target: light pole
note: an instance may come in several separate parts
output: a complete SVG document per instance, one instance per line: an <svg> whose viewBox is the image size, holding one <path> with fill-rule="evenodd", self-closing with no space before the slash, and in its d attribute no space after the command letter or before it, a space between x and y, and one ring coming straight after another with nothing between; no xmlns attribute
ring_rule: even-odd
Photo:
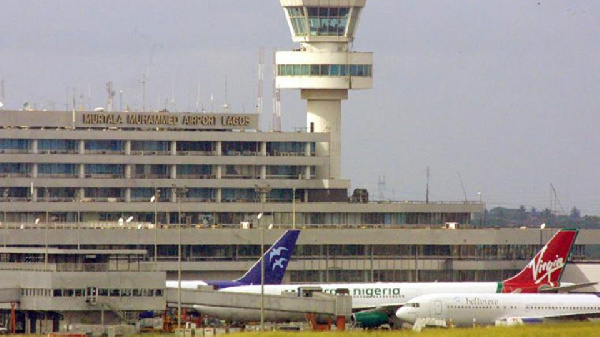
<svg viewBox="0 0 600 337"><path fill-rule="evenodd" d="M296 219L296 206L295 201L296 187L293 187L293 194L292 207L293 205L292 214L292 229L295 229Z"/></svg>
<svg viewBox="0 0 600 337"><path fill-rule="evenodd" d="M155 264L157 261L157 246L158 248L157 241L158 224L157 209L157 204L159 200L160 193L160 189L155 189L154 195L151 197L150 202L155 204L154 205L154 224L155 228L154 237L155 241L154 250L154 258Z"/></svg>
<svg viewBox="0 0 600 337"><path fill-rule="evenodd" d="M268 184L263 186L255 185L255 191L260 195L261 209L261 213L257 217L259 221L259 228L261 235L261 260L261 298L260 321L260 330L264 332L264 276L265 272L264 259L263 257L264 253L264 229L262 223L262 218L264 214L264 205L266 200L267 194L272 190Z"/></svg>
<svg viewBox="0 0 600 337"><path fill-rule="evenodd" d="M485 213L485 209L484 209L480 217L480 221L479 222L480 226L478 227L482 228L483 226L483 217ZM479 197L479 202L481 206L482 204L482 194L481 192L477 192L477 193Z"/></svg>
<svg viewBox="0 0 600 337"><path fill-rule="evenodd" d="M544 223L543 222L540 226L540 246L544 245L543 244L543 242L542 239L543 241L542 235L544 228L545 230L546 224Z"/></svg>
<svg viewBox="0 0 600 337"><path fill-rule="evenodd" d="M177 314L178 318L178 328L182 327L181 326L181 259L182 255L181 238L182 240L181 231L182 226L181 221L181 199L186 195L188 191L187 187L179 187L175 185L172 185L173 188L175 188L177 202L178 204L178 221L179 225L178 232L178 310Z"/></svg>

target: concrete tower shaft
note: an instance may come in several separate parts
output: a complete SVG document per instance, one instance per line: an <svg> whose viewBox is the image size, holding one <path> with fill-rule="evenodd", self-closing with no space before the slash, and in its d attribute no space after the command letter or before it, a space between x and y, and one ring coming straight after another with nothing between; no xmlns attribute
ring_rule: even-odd
<svg viewBox="0 0 600 337"><path fill-rule="evenodd" d="M280 0L290 29L293 41L301 44L298 50L277 52L276 57L277 71L276 86L281 89L300 89L302 98L307 100L307 127L310 132L329 132L331 138L329 143L316 144L316 155L324 157L330 156L330 164L328 168L319 169L316 173L316 179L341 179L341 101L347 99L349 89L371 89L373 80L373 53L357 52L351 51L349 47L355 36L360 16L367 0Z"/></svg>

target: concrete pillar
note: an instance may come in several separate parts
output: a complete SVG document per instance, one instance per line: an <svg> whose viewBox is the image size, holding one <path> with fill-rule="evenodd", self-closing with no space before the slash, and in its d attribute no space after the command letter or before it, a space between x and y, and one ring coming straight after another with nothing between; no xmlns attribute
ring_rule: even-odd
<svg viewBox="0 0 600 337"><path fill-rule="evenodd" d="M33 163L32 166L32 176L33 178L37 178L38 176L38 165L37 163Z"/></svg>
<svg viewBox="0 0 600 337"><path fill-rule="evenodd" d="M299 179L310 179L310 171L311 167L308 165L306 166L304 166L304 170L303 177ZM305 142L304 156L309 157L311 156L311 144L312 143L308 142L306 144Z"/></svg>
<svg viewBox="0 0 600 337"><path fill-rule="evenodd" d="M178 155L177 154L176 148L177 149L176 145L176 141L171 141L170 150L172 156Z"/></svg>
<svg viewBox="0 0 600 337"><path fill-rule="evenodd" d="M267 155L267 142L260 142L260 154L261 156L266 157ZM260 168L260 179L267 179L267 165L261 165Z"/></svg>
<svg viewBox="0 0 600 337"><path fill-rule="evenodd" d="M222 200L222 189L218 188L216 190L215 197L215 201L220 203Z"/></svg>
<svg viewBox="0 0 600 337"><path fill-rule="evenodd" d="M309 132L326 133L330 134L330 142L320 142L315 144L315 153L317 157L329 157L329 166L320 166L316 168L316 179L341 179L341 101L347 99L348 95L348 90L314 90L302 89L301 94L302 98L307 100L307 126Z"/></svg>
<svg viewBox="0 0 600 337"><path fill-rule="evenodd" d="M128 140L126 141L125 142L125 150L124 148L125 155L130 155L131 153L131 142L132 141Z"/></svg>
<svg viewBox="0 0 600 337"><path fill-rule="evenodd" d="M265 156L267 156L267 142L263 141L264 142L260 142L260 155L264 157Z"/></svg>
<svg viewBox="0 0 600 337"><path fill-rule="evenodd" d="M215 154L217 156L222 156L222 143L221 141L217 141L216 143Z"/></svg>
<svg viewBox="0 0 600 337"><path fill-rule="evenodd" d="M32 149L31 149L33 154L37 154L38 152L38 141L37 139L33 139L32 142Z"/></svg>
<svg viewBox="0 0 600 337"><path fill-rule="evenodd" d="M216 179L222 179L222 175L223 167L222 165L217 165L213 167L213 172L215 175ZM215 144L215 156L222 156L222 142L218 140ZM219 203L222 201L222 191L221 187L216 189L215 197L215 201Z"/></svg>
<svg viewBox="0 0 600 337"><path fill-rule="evenodd" d="M79 140L79 154L85 154L85 140Z"/></svg>
<svg viewBox="0 0 600 337"><path fill-rule="evenodd" d="M131 202L131 188L126 188L125 191L125 202Z"/></svg>
<svg viewBox="0 0 600 337"><path fill-rule="evenodd" d="M30 317L29 313L26 313L25 316L25 327L24 325L25 330L25 334L29 334L34 333L31 330L31 326Z"/></svg>

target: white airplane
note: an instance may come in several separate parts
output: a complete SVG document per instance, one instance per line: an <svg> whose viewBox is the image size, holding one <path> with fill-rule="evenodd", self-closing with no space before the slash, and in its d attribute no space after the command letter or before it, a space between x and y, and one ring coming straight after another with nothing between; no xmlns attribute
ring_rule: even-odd
<svg viewBox="0 0 600 337"><path fill-rule="evenodd" d="M264 289L264 294L277 295L284 293L297 293L299 288L308 286L319 287L324 292L333 294L342 289L352 296L353 321L365 328L373 328L384 324L393 323L394 315L396 310L412 299L423 294L438 293L486 293L517 292L530 293L548 291L563 291L590 285L561 285L559 281L567 261L569 253L577 235L577 230L565 229L557 232L523 270L513 277L501 282L454 282L386 283L350 283L266 285ZM245 311L243 315L236 317L237 311L232 309L226 310L200 306L196 308L202 313L219 317L226 314L228 319L251 320L251 313ZM260 285L250 285L223 289L224 292L252 293L261 293Z"/></svg>
<svg viewBox="0 0 600 337"><path fill-rule="evenodd" d="M600 296L595 294L493 294L469 293L455 294L430 294L417 297L408 302L395 313L402 323L419 324L418 320L430 318L442 320L455 326L491 325L510 325L557 320L575 319L579 320L600 317Z"/></svg>

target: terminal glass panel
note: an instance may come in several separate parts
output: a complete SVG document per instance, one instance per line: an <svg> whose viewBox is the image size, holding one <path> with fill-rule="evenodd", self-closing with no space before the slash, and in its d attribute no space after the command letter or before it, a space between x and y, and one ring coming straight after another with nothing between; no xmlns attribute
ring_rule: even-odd
<svg viewBox="0 0 600 337"><path fill-rule="evenodd" d="M230 142L226 141L222 143L222 154L224 155L231 156L235 155L254 156L258 153L259 146L259 142Z"/></svg>
<svg viewBox="0 0 600 337"><path fill-rule="evenodd" d="M214 189L206 188L190 188L188 192L188 200L191 201L206 202L210 202L215 200L215 193Z"/></svg>
<svg viewBox="0 0 600 337"><path fill-rule="evenodd" d="M0 176L6 177L9 176L22 176L22 177L31 175L31 165L24 163L0 163Z"/></svg>
<svg viewBox="0 0 600 337"><path fill-rule="evenodd" d="M38 176L43 177L77 177L78 171L75 164L55 163L51 164L38 164Z"/></svg>
<svg viewBox="0 0 600 337"><path fill-rule="evenodd" d="M213 150L213 142L207 141L178 141L176 144L176 149L177 153L185 152L189 154L210 154Z"/></svg>
<svg viewBox="0 0 600 337"><path fill-rule="evenodd" d="M41 153L49 152L52 153L77 153L77 141L73 140L62 140L58 139L54 140L46 139L39 139L38 142L38 151Z"/></svg>
<svg viewBox="0 0 600 337"><path fill-rule="evenodd" d="M85 164L85 172L87 176L94 178L122 178L124 174L125 165L113 164Z"/></svg>
<svg viewBox="0 0 600 337"><path fill-rule="evenodd" d="M116 153L124 151L124 142L116 140L89 140L85 142L85 148L86 152L93 153Z"/></svg>
<svg viewBox="0 0 600 337"><path fill-rule="evenodd" d="M222 202L253 202L258 200L258 197L254 189L222 189Z"/></svg>
<svg viewBox="0 0 600 337"><path fill-rule="evenodd" d="M268 142L266 147L267 155L272 156L300 156L304 155L305 143L299 142Z"/></svg>
<svg viewBox="0 0 600 337"><path fill-rule="evenodd" d="M169 142L165 141L131 141L131 150L132 154L150 155L157 154L163 154L169 151Z"/></svg>
<svg viewBox="0 0 600 337"><path fill-rule="evenodd" d="M346 76L348 75L360 77L372 77L372 65L368 64L354 64L350 65L342 64L330 64L290 65L280 64L277 68L278 76L312 76L327 77Z"/></svg>
<svg viewBox="0 0 600 337"><path fill-rule="evenodd" d="M350 11L350 7L307 7L308 18L310 25L310 36L346 36L346 28L348 21ZM296 33L296 35L306 35L304 34L300 34Z"/></svg>
<svg viewBox="0 0 600 337"><path fill-rule="evenodd" d="M306 36L307 34L306 19L303 7L288 7L287 9L288 15L290 19L295 36Z"/></svg>
<svg viewBox="0 0 600 337"><path fill-rule="evenodd" d="M124 201L123 195L124 193L124 189L118 188L85 188L85 196L93 201L107 201L111 202Z"/></svg>
<svg viewBox="0 0 600 337"><path fill-rule="evenodd" d="M302 175L303 171L303 167L295 166L291 166L281 165L279 166L267 166L267 179L298 179Z"/></svg>
<svg viewBox="0 0 600 337"><path fill-rule="evenodd" d="M0 153L27 153L31 147L31 140L27 139L0 139Z"/></svg>
<svg viewBox="0 0 600 337"><path fill-rule="evenodd" d="M138 179L166 179L170 177L171 167L170 165L161 164L157 165L143 164L138 164L133 166L133 178Z"/></svg>
<svg viewBox="0 0 600 337"><path fill-rule="evenodd" d="M212 169L211 165L177 165L177 177L184 179L208 179L212 177Z"/></svg>
<svg viewBox="0 0 600 337"><path fill-rule="evenodd" d="M253 165L225 165L225 173L223 176L224 179L260 179L260 167Z"/></svg>

